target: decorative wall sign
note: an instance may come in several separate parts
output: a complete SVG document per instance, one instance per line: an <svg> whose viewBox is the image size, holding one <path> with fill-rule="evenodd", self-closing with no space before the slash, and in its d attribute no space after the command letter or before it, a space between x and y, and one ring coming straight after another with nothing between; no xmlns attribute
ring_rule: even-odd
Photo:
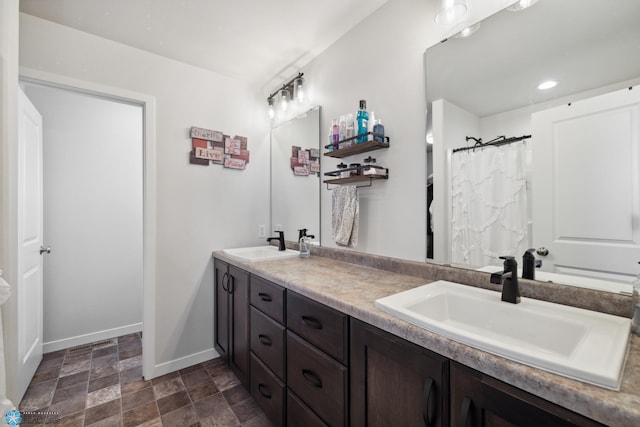
<svg viewBox="0 0 640 427"><path fill-rule="evenodd" d="M218 131L195 127L191 127L190 134L192 141L192 149L190 153L190 163L194 164L207 166L211 163L224 165L224 167L234 169L244 169L249 162L250 158L250 152L247 147L247 138L242 136L234 136L233 138Z"/></svg>
<svg viewBox="0 0 640 427"><path fill-rule="evenodd" d="M303 149L298 146L292 146L292 155L290 161L290 166L294 174L298 176L307 176L311 174L319 174L320 170L319 149Z"/></svg>

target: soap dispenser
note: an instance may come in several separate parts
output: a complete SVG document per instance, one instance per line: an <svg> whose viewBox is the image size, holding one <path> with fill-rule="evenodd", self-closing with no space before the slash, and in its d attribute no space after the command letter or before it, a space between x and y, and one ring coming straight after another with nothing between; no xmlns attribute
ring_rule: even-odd
<svg viewBox="0 0 640 427"><path fill-rule="evenodd" d="M306 258L310 256L310 240L315 237L312 235L307 235L307 230L308 229L304 228L299 230L299 253L300 251L299 257Z"/></svg>

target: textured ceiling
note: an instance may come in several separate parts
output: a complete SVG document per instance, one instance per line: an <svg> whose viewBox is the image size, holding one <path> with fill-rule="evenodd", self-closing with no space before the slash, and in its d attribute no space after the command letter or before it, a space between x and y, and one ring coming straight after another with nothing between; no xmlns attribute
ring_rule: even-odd
<svg viewBox="0 0 640 427"><path fill-rule="evenodd" d="M22 12L128 45L197 66L256 85L263 85L272 80L280 81L290 76L387 1L381 0L246 0L20 0L20 8Z"/></svg>

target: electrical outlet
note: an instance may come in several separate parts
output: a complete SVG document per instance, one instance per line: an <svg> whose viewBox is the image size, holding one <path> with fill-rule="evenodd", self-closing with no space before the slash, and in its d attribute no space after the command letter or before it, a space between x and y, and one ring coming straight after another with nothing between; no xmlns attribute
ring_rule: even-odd
<svg viewBox="0 0 640 427"><path fill-rule="evenodd" d="M258 226L258 238L265 238L266 236L266 226L265 224L261 224L259 225Z"/></svg>

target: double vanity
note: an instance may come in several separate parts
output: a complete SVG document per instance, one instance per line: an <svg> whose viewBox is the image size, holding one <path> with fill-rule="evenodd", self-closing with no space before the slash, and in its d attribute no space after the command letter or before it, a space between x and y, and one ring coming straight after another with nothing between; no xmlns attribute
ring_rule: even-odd
<svg viewBox="0 0 640 427"><path fill-rule="evenodd" d="M500 287L491 284L487 273L325 248L313 248L311 258L297 258L295 250L278 251L276 246L215 252L215 346L275 425L424 425L433 426L464 425L598 425L629 426L640 425L640 340L629 335L630 297L590 290L521 280L522 304L500 302Z"/></svg>

